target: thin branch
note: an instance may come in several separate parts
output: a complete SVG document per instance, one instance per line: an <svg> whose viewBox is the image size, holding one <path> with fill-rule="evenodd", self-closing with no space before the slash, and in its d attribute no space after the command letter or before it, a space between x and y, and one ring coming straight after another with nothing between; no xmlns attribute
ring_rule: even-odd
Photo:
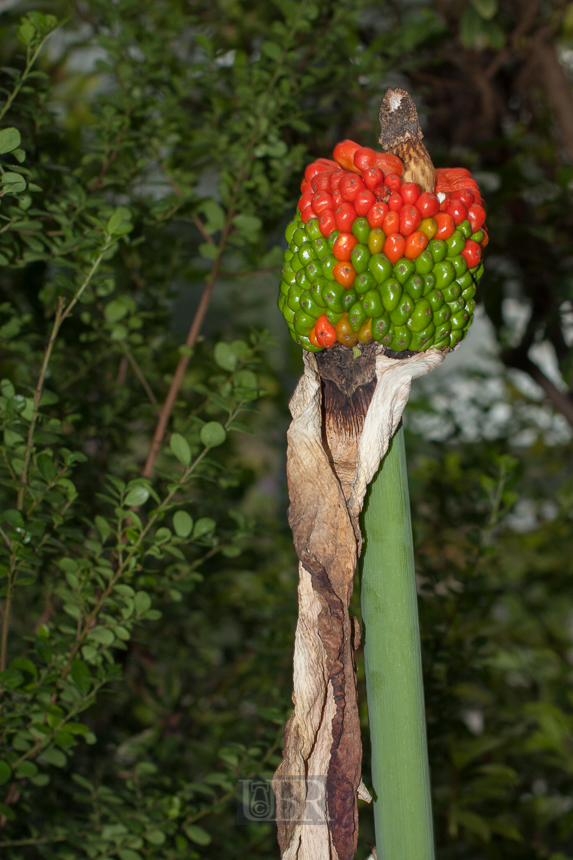
<svg viewBox="0 0 573 860"><path fill-rule="evenodd" d="M154 405L158 405L158 401L153 392L133 354L128 350L126 350L125 356L131 364L150 400Z"/></svg>
<svg viewBox="0 0 573 860"><path fill-rule="evenodd" d="M60 297L57 308L50 338L44 354L44 359L38 379L33 402L33 411L28 432L24 462L20 478L20 482L21 486L18 490L17 499L17 508L20 512L23 508L25 492L28 476L29 465L33 448L33 441L36 423L38 417L41 397L45 378L51 356L63 318L65 299Z"/></svg>
<svg viewBox="0 0 573 860"><path fill-rule="evenodd" d="M0 528L0 534L4 540L7 546L11 551L12 548L12 543L1 527Z"/></svg>
<svg viewBox="0 0 573 860"><path fill-rule="evenodd" d="M519 348L502 352L501 358L506 366L527 373L544 391L547 398L558 411L562 413L573 428L573 399L570 394L561 391L528 356L526 352Z"/></svg>
<svg viewBox="0 0 573 860"><path fill-rule="evenodd" d="M216 244L213 238L207 231L203 223L199 217L195 213L192 216L193 221L200 232L207 242L214 245Z"/></svg>
<svg viewBox="0 0 573 860"><path fill-rule="evenodd" d="M164 404L160 412L150 451L142 473L143 477L150 478L153 472L155 461L158 455L172 410L188 366L190 355L184 354L180 358ZM209 279L206 284L184 345L191 350L196 343L210 300L219 272L222 258L231 224L232 211L229 210L219 243L218 250Z"/></svg>

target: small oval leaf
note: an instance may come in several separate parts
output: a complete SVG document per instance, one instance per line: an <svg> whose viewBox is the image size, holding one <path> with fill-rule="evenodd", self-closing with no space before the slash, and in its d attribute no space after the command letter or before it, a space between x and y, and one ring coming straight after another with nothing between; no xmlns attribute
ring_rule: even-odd
<svg viewBox="0 0 573 860"><path fill-rule="evenodd" d="M226 440L226 432L224 427L219 422L213 421L207 423L202 427L200 435L201 441L206 447L215 447L220 445Z"/></svg>
<svg viewBox="0 0 573 860"><path fill-rule="evenodd" d="M176 534L181 537L187 537L190 535L193 528L193 520L187 512L180 510L175 513L173 517L173 524Z"/></svg>

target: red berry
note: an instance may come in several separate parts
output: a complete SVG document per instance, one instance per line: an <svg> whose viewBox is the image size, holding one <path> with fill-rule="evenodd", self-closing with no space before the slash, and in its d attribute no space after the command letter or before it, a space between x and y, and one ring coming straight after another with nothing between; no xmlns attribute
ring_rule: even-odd
<svg viewBox="0 0 573 860"><path fill-rule="evenodd" d="M304 177L307 182L311 182L311 181L318 173L327 171L331 171L333 167L331 162L329 167L328 164L320 163L320 161L315 161L306 167Z"/></svg>
<svg viewBox="0 0 573 860"><path fill-rule="evenodd" d="M382 229L386 236L394 233L398 233L400 228L400 218L398 213L394 211L389 211L385 217L382 225Z"/></svg>
<svg viewBox="0 0 573 860"><path fill-rule="evenodd" d="M408 236L415 231L416 231L422 220L421 214L415 206L411 205L404 205L399 212L400 233L404 236Z"/></svg>
<svg viewBox="0 0 573 860"><path fill-rule="evenodd" d="M402 184L400 189L400 193L403 199L405 204L415 204L418 199L420 195L420 189L416 183L411 182Z"/></svg>
<svg viewBox="0 0 573 860"><path fill-rule="evenodd" d="M419 210L423 218L433 217L439 210L440 206L439 201L436 195L430 192L423 192L418 198L415 203L416 206Z"/></svg>
<svg viewBox="0 0 573 860"><path fill-rule="evenodd" d="M372 149L368 147L361 147L354 152L354 164L360 171L364 171L371 167L375 166L376 157L377 153Z"/></svg>
<svg viewBox="0 0 573 860"><path fill-rule="evenodd" d="M404 201L400 194L396 193L392 193L388 200L389 210L399 212L404 205Z"/></svg>
<svg viewBox="0 0 573 860"><path fill-rule="evenodd" d="M365 190L366 188L365 184L359 176L350 174L345 176L341 179L339 189L343 199L348 202L353 202L359 192Z"/></svg>
<svg viewBox="0 0 573 860"><path fill-rule="evenodd" d="M350 260L352 250L358 243L358 241L352 233L345 233L341 232L334 243L332 253L337 260L346 262Z"/></svg>
<svg viewBox="0 0 573 860"><path fill-rule="evenodd" d="M369 190L373 191L378 186L383 184L383 172L377 167L371 167L362 172L362 179Z"/></svg>
<svg viewBox="0 0 573 860"><path fill-rule="evenodd" d="M467 217L470 222L471 228L474 233L480 229L484 223L486 214L484 209L480 204L474 203L469 207Z"/></svg>
<svg viewBox="0 0 573 860"><path fill-rule="evenodd" d="M450 199L450 203L445 211L452 217L456 226L457 226L467 219L467 210L461 201Z"/></svg>
<svg viewBox="0 0 573 860"><path fill-rule="evenodd" d="M341 179L346 175L346 171L342 170L337 170L330 175L330 180L331 188L332 192L338 192Z"/></svg>
<svg viewBox="0 0 573 860"><path fill-rule="evenodd" d="M310 206L314 196L314 192L308 192L303 194L300 199L298 203L298 207L301 212L306 208Z"/></svg>
<svg viewBox="0 0 573 860"><path fill-rule="evenodd" d="M461 202L467 209L475 202L475 196L469 189L465 188L454 192L450 194L451 200L457 200Z"/></svg>
<svg viewBox="0 0 573 860"><path fill-rule="evenodd" d="M407 238L404 256L410 259L415 259L424 251L428 244L428 237L423 233L419 231L414 232Z"/></svg>
<svg viewBox="0 0 573 860"><path fill-rule="evenodd" d="M354 205L357 215L362 216L366 215L376 201L375 196L372 191L366 189L366 190L359 192L354 201Z"/></svg>
<svg viewBox="0 0 573 860"><path fill-rule="evenodd" d="M398 192L401 186L401 182L400 177L396 174L389 173L385 175L384 180L385 184L391 192Z"/></svg>
<svg viewBox="0 0 573 860"><path fill-rule="evenodd" d="M471 239L467 239L464 248L461 253L464 257L470 269L479 264L481 257L481 250L480 245Z"/></svg>
<svg viewBox="0 0 573 860"><path fill-rule="evenodd" d="M306 181L305 182L304 178L301 184L301 193L313 193L314 191L313 187L311 183Z"/></svg>
<svg viewBox="0 0 573 860"><path fill-rule="evenodd" d="M391 263L395 263L403 256L406 246L406 239L398 233L392 233L386 240L384 244L383 251L390 261Z"/></svg>
<svg viewBox="0 0 573 860"><path fill-rule="evenodd" d="M342 232L350 232L352 225L356 219L357 215L355 210L351 203L347 202L343 202L336 208L335 212L336 228Z"/></svg>
<svg viewBox="0 0 573 860"><path fill-rule="evenodd" d="M371 228L377 228L381 227L385 217L389 210L387 204L383 202L376 202L367 213L367 219Z"/></svg>
<svg viewBox="0 0 573 860"><path fill-rule="evenodd" d="M336 223L334 211L330 210L324 210L319 217L319 228L323 236L328 237L336 228Z"/></svg>
<svg viewBox="0 0 573 860"><path fill-rule="evenodd" d="M315 326L315 336L320 346L327 348L333 345L336 341L337 337L335 329L324 313L318 319Z"/></svg>
<svg viewBox="0 0 573 860"><path fill-rule="evenodd" d="M324 210L327 209L333 210L334 206L334 202L331 194L327 192L321 192L314 195L312 198L311 204L314 212L318 215Z"/></svg>
<svg viewBox="0 0 573 860"><path fill-rule="evenodd" d="M452 217L447 212L438 212L434 217L438 227L438 229L434 237L436 239L444 240L453 235L455 229L455 225Z"/></svg>
<svg viewBox="0 0 573 860"><path fill-rule="evenodd" d="M312 206L308 206L301 211L301 219L303 223L307 223L311 219L317 217L313 211Z"/></svg>
<svg viewBox="0 0 573 860"><path fill-rule="evenodd" d="M330 192L331 190L331 178L333 171L318 173L311 181L311 185L313 189L316 193L323 192L323 191Z"/></svg>

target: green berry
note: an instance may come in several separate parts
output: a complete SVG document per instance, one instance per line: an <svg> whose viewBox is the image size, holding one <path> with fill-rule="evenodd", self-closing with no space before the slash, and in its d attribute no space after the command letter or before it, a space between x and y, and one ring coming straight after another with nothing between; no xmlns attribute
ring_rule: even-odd
<svg viewBox="0 0 573 860"><path fill-rule="evenodd" d="M378 289L371 289L362 298L362 305L368 317L373 318L381 316L384 312L384 306L383 308L381 297Z"/></svg>
<svg viewBox="0 0 573 860"><path fill-rule="evenodd" d="M352 249L351 256L351 262L357 274L365 273L368 268L371 255L366 245L358 244Z"/></svg>
<svg viewBox="0 0 573 860"><path fill-rule="evenodd" d="M367 319L367 315L360 300L353 304L349 311L349 321L352 328L357 333Z"/></svg>
<svg viewBox="0 0 573 860"><path fill-rule="evenodd" d="M366 218L362 217L358 217L353 223L351 230L354 236L355 236L359 243L366 245L367 244L370 231L370 225Z"/></svg>
<svg viewBox="0 0 573 860"><path fill-rule="evenodd" d="M405 326L396 326L394 329L394 336L390 346L391 349L396 352L400 352L409 349L412 338L412 332Z"/></svg>
<svg viewBox="0 0 573 860"><path fill-rule="evenodd" d="M419 332L424 330L432 320L433 312L430 302L426 299L422 298L416 302L410 318L408 319L407 324L410 329L414 332Z"/></svg>
<svg viewBox="0 0 573 860"><path fill-rule="evenodd" d="M379 287L383 305L385 310L390 313L396 308L400 301L402 296L402 288L398 281L394 278L389 278Z"/></svg>
<svg viewBox="0 0 573 860"><path fill-rule="evenodd" d="M319 222L317 218L309 220L306 224L306 231L311 240L317 240L322 237L322 234L319 227Z"/></svg>
<svg viewBox="0 0 573 860"><path fill-rule="evenodd" d="M403 258L396 263L393 268L394 277L398 280L401 285L405 284L408 279L415 273L415 266L413 261Z"/></svg>
<svg viewBox="0 0 573 860"><path fill-rule="evenodd" d="M406 293L404 293L395 309L390 312L390 320L395 327L399 327L404 326L414 310L415 304L414 299Z"/></svg>
<svg viewBox="0 0 573 860"><path fill-rule="evenodd" d="M386 256L382 254L375 254L369 259L368 270L373 276L377 284L381 284L389 278L393 274L392 265Z"/></svg>
<svg viewBox="0 0 573 860"><path fill-rule="evenodd" d="M353 286L356 291L360 296L371 290L376 288L376 282L372 274L366 271L360 274L355 278Z"/></svg>

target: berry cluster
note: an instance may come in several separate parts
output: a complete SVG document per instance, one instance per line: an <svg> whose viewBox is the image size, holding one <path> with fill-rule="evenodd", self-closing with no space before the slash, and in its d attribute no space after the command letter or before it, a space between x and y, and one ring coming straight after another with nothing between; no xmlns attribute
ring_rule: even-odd
<svg viewBox="0 0 573 860"><path fill-rule="evenodd" d="M402 181L403 165L397 156L375 151L346 140L334 149L334 161L319 159L306 168L296 215L285 231L289 247L285 253L279 304L294 340L310 351L319 351L339 343L349 347L378 341L396 352L453 347L464 337L473 319L475 287L482 274L481 252L488 240L484 208L477 184L465 168L437 170L435 193L422 192L416 183Z"/></svg>

